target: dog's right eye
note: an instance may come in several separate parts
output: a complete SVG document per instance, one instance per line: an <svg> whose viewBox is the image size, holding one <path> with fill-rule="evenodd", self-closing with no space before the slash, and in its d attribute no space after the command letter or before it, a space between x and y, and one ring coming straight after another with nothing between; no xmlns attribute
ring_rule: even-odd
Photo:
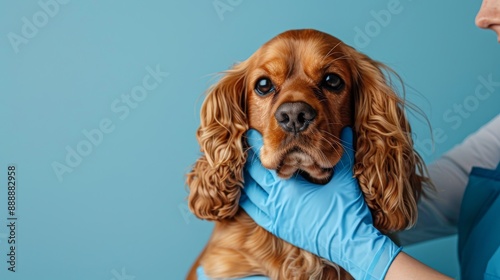
<svg viewBox="0 0 500 280"><path fill-rule="evenodd" d="M269 78L262 78L256 81L255 88L256 93L262 96L264 96L268 94L273 92L276 89Z"/></svg>
<svg viewBox="0 0 500 280"><path fill-rule="evenodd" d="M322 84L326 89L336 92L339 91L343 88L344 84L344 82L338 75L333 73L330 73L324 76Z"/></svg>

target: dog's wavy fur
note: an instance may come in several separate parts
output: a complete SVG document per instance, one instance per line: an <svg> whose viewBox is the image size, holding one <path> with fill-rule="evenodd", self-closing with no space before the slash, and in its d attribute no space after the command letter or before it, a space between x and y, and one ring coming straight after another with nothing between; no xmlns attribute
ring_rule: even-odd
<svg viewBox="0 0 500 280"><path fill-rule="evenodd" d="M351 125L356 137L355 172L366 201L372 212L375 226L386 233L404 229L414 224L417 217L417 201L422 190L422 183L427 181L423 161L413 147L410 126L404 112L406 101L396 93L387 75L393 72L382 64L358 52L330 35L314 30L292 30L279 35L266 44L249 58L225 72L221 79L209 89L201 109L201 124L197 132L197 138L201 147L202 156L197 160L187 178L189 189L189 207L197 217L216 222L211 239L189 273L187 279L196 279L196 268L201 264L207 276L216 279L243 277L251 275L266 275L272 279L349 279L350 275L341 268L310 253L300 249L274 236L259 226L238 206L243 180L243 170L246 159L246 145L243 134L250 128L257 128L263 135L265 145L267 137L275 137L266 133L266 128L276 121L259 111L250 117L253 107L270 108L264 99L255 96L250 79L249 73L262 62L263 57L292 56L299 60L308 55L303 52L317 52L321 56L336 54L334 63L338 63L339 71L344 71L346 78L347 104L341 104L347 118L334 133L339 135L341 127ZM302 56L296 53L298 45L302 46ZM309 65L323 61L305 61ZM271 127L270 131L278 132Z"/></svg>

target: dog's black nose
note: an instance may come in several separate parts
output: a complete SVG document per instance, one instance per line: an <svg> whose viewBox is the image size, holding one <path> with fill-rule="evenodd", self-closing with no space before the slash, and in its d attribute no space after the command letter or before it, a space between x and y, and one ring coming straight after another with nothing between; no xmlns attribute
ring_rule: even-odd
<svg viewBox="0 0 500 280"><path fill-rule="evenodd" d="M310 123L316 118L317 112L308 104L304 102L288 102L280 105L275 113L275 118L278 122L281 128L287 132L295 133L299 133L307 129Z"/></svg>

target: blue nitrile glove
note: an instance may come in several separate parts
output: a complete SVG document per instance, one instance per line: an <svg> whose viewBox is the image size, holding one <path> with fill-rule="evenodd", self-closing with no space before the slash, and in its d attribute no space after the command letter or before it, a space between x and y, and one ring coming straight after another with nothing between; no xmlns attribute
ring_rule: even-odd
<svg viewBox="0 0 500 280"><path fill-rule="evenodd" d="M373 225L372 216L365 202L357 181L353 174L354 154L352 128L345 128L341 135L341 141L344 149L342 157L334 168L334 175L330 182L325 185L318 185L308 182L301 176L294 176L287 180L279 178L274 170L269 170L263 167L259 159L259 153L263 143L262 136L255 130L247 131L247 139L250 146L247 163L245 169L245 185L240 203L243 209L261 226L273 234L294 245L340 265L345 269L356 279L383 279L391 263L401 249L386 236L380 233Z"/></svg>

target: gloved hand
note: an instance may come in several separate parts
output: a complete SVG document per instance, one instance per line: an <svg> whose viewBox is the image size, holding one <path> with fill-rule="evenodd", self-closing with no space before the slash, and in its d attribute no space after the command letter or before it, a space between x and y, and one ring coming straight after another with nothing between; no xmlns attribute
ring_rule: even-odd
<svg viewBox="0 0 500 280"><path fill-rule="evenodd" d="M269 170L263 167L259 159L259 153L263 143L262 136L255 130L247 131L247 140L251 148L245 168L245 184L240 202L240 206L261 226L273 234L286 241L321 257L336 263L345 269L356 279L383 279L391 263L401 249L386 236L381 234L373 225L372 216L365 202L357 181L353 174L354 154L352 128L345 128L341 135L341 141L344 149L342 158L334 168L334 175L330 182L323 186L310 183L301 176L295 176L286 180L279 178L274 170Z"/></svg>

